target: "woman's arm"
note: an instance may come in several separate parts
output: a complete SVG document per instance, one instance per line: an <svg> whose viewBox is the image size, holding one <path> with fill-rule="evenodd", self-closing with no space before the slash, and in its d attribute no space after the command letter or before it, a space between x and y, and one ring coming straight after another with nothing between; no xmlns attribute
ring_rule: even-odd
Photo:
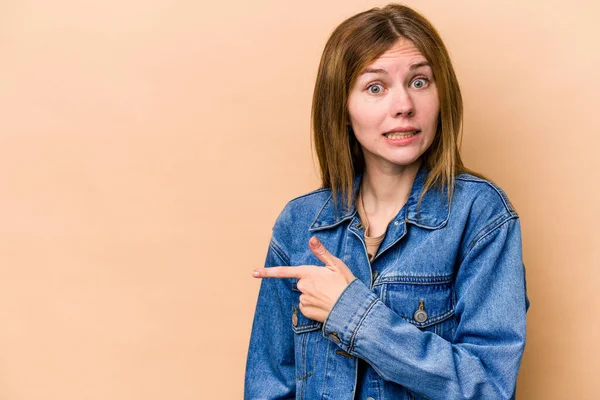
<svg viewBox="0 0 600 400"><path fill-rule="evenodd" d="M486 228L462 260L456 275L456 298L455 313L458 323L452 343L430 332L424 332L404 320L390 309L358 279L353 281L338 299L323 325L323 334L335 342L346 352L366 360L384 379L395 382L432 399L443 397L449 399L512 399L525 342L525 317L527 305L519 219L508 214L506 218Z"/></svg>
<svg viewBox="0 0 600 400"><path fill-rule="evenodd" d="M293 307L289 280L277 279L262 280L255 312L246 366L244 399L295 399L295 362L293 332L290 328L290 320ZM279 265L289 265L289 261L285 255L271 238L265 264L266 268Z"/></svg>

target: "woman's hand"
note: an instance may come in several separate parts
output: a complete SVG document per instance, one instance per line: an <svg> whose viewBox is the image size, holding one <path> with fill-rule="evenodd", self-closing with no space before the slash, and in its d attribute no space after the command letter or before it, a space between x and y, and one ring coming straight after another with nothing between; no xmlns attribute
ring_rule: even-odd
<svg viewBox="0 0 600 400"><path fill-rule="evenodd" d="M346 287L354 278L353 274L343 261L331 254L317 238L313 236L309 241L309 246L314 255L325 264L325 268L312 265L294 266L296 267L282 266L256 269L252 275L257 278L298 278L297 287L301 293L299 308L303 315L316 321L324 322L329 312L338 298Z"/></svg>

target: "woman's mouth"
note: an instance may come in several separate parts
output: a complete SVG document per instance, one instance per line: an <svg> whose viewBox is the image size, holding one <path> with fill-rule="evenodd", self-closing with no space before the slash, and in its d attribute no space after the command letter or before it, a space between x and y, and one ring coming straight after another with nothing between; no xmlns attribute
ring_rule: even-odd
<svg viewBox="0 0 600 400"><path fill-rule="evenodd" d="M421 131L415 130L417 131L397 132L392 132L384 134L385 137L392 140L403 139L409 138L419 133Z"/></svg>

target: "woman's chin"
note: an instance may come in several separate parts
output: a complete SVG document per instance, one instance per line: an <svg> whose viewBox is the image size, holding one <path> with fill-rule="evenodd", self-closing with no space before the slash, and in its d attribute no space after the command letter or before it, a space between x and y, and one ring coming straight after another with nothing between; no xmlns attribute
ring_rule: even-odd
<svg viewBox="0 0 600 400"><path fill-rule="evenodd" d="M373 160L365 160L367 169L372 165L377 165L379 169L383 168L390 169L399 168L404 169L408 167L414 167L418 168L420 164L420 158L421 154L416 155L400 157L379 157Z"/></svg>

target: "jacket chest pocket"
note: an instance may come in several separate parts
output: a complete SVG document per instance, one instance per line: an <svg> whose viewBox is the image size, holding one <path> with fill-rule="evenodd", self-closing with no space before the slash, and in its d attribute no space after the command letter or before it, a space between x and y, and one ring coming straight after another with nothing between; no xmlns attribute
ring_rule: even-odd
<svg viewBox="0 0 600 400"><path fill-rule="evenodd" d="M290 323L294 334L295 368L297 381L305 381L313 375L316 367L318 351L320 346L324 346L323 341L324 337L321 333L322 323L308 318L303 315L299 308L299 291L294 291L296 299L293 309Z"/></svg>
<svg viewBox="0 0 600 400"><path fill-rule="evenodd" d="M449 341L453 338L455 328L452 280L452 276L432 277L392 277L381 279L381 297L385 304L405 320L423 331L429 331Z"/></svg>

